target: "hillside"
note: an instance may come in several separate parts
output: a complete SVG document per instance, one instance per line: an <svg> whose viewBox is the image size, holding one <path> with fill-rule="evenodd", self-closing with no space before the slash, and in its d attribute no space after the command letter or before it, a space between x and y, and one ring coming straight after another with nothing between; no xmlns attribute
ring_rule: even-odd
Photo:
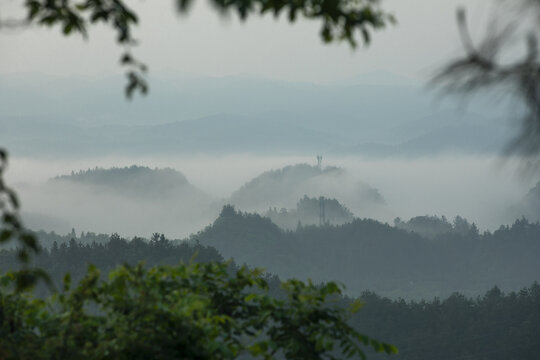
<svg viewBox="0 0 540 360"><path fill-rule="evenodd" d="M134 166L119 168L114 167L109 169L98 168L85 170L55 177L51 182L69 182L75 184L98 187L107 191L112 191L127 196L134 197L162 199L172 196L192 197L197 196L203 197L207 196L200 190L188 182L187 178L181 173L173 169L168 168L162 169L152 169L145 167L132 165Z"/></svg>
<svg viewBox="0 0 540 360"><path fill-rule="evenodd" d="M284 229L293 230L300 225L316 225L322 223L330 225L341 225L345 223L353 221L354 215L344 206L335 199L330 199L322 197L318 198L311 198L305 195L297 204L295 209L286 209L284 208L278 209L274 207L265 212L264 216L269 218L277 225Z"/></svg>
<svg viewBox="0 0 540 360"><path fill-rule="evenodd" d="M372 218L387 217L389 211L383 198L377 190L350 175L346 170L336 167L328 167L322 168L305 164L299 164L265 172L248 182L232 194L228 202L244 211L256 211L262 213L271 208L284 208L289 209L295 207L298 201L306 196L314 198L324 197L335 199L352 211L357 217L368 217Z"/></svg>
<svg viewBox="0 0 540 360"><path fill-rule="evenodd" d="M397 360L427 360L484 359L487 353L490 360L518 359L523 360L536 359L540 349L540 344L537 339L540 328L540 284L534 283L515 292L505 293L495 286L476 297L470 298L458 293L442 298L407 301L382 297L372 292L363 292L360 297L364 307L350 318L350 325L360 332L370 334L378 339L383 339L399 347L399 354L390 358ZM205 263L209 261L221 261L222 257L215 249L194 243L171 241L156 232L151 239L134 238L130 241L115 234L110 236L88 233L78 238L74 233L64 236L39 233L40 241L46 239L47 248L35 257L34 263L40 267L48 269L54 283L60 288L66 272L70 271L72 281L77 281L86 273L88 264L95 264L101 271L103 278L113 268L121 264L134 265L143 261L149 266L187 262ZM268 294L279 299L285 298L278 276L267 274L262 276L268 283ZM0 270L11 269L21 265L16 262L15 250L0 252ZM355 299L344 296L335 298L338 306L349 307ZM368 350L367 359L390 359L385 355L377 354ZM45 295L47 288L41 284L37 289L38 294ZM233 263L229 263L229 271L234 272L238 267Z"/></svg>
<svg viewBox="0 0 540 360"><path fill-rule="evenodd" d="M130 167L105 169L95 168L53 178L43 185L33 188L29 194L25 209L30 209L35 214L46 214L57 221L46 223L42 221L32 223L40 226L37 230L62 230L55 227L60 221L79 230L85 231L92 229L105 233L117 232L131 236L138 234L146 236L159 229L171 236L185 236L207 225L219 213L219 207L214 203L214 199L189 182L183 174L173 169L151 169L147 167L132 166Z"/></svg>
<svg viewBox="0 0 540 360"><path fill-rule="evenodd" d="M493 233L480 234L472 225L467 233L457 230L427 239L418 234L375 221L357 219L350 223L339 226L304 226L292 231L283 231L269 220L258 215L241 213L227 205L213 224L191 238L203 244L213 246L226 258L234 258L236 262L261 267L284 278L294 277L309 278L318 281L338 280L346 283L349 293L358 294L368 289L389 297L426 298L447 296L456 291L472 296L479 295L496 284L505 290L516 290L536 280L540 271L540 264L537 260L540 253L540 224L532 224L525 221L517 221L510 227L502 227Z"/></svg>

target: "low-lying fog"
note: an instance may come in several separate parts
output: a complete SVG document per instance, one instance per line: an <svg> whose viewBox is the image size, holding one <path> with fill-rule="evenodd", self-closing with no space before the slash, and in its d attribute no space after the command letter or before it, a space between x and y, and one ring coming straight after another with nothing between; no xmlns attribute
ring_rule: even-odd
<svg viewBox="0 0 540 360"><path fill-rule="evenodd" d="M110 233L117 232L126 236L138 235L147 237L154 232L161 232L172 238L184 237L211 223L232 194L249 181L267 171L302 163L316 166L316 158L307 156L267 157L247 155L230 155L221 157L201 156L142 158L113 157L76 160L35 160L27 158L12 158L6 177L19 193L28 222L33 227L50 227L46 229L66 234L73 226L77 232L86 231ZM348 202L355 188L346 189L342 178L336 178L335 185L325 180L330 192L305 194L311 196L334 196L357 216L374 218L391 223L396 216L405 219L420 215L444 215L450 219L459 215L477 223L480 229L493 229L513 221L515 214L508 210L520 201L530 188L535 185L537 178L520 176L517 172L518 161L508 161L502 166L499 158L483 156L447 156L408 159L402 158L323 157L322 165L339 167L346 170L348 179L356 179L377 190L386 203L386 211L372 211L370 202L366 202L365 206ZM48 179L88 169L132 166L133 165L174 169L185 175L187 181L206 195L175 197L156 199L146 196L133 196L83 185L53 184ZM299 199L294 197L288 204L295 204Z"/></svg>

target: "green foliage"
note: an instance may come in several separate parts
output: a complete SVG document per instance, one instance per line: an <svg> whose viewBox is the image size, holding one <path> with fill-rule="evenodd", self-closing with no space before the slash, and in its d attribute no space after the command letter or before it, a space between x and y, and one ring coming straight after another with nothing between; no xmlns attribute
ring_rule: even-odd
<svg viewBox="0 0 540 360"><path fill-rule="evenodd" d="M233 275L229 275L227 263L213 263L155 267L147 270L140 263L137 267L122 266L110 273L108 281L100 281L99 270L90 266L87 275L72 289L68 275L64 281L64 292L55 294L46 300L33 299L29 294L10 292L14 279L11 273L1 278L0 305L0 358L5 359L149 359L234 359L246 354L267 359L282 356L288 359L333 359L357 356L364 357L363 346L369 346L378 352L398 353L395 347L374 340L357 332L347 322L348 315L343 309L330 303L341 291L334 282L319 286L294 280L282 284L287 296L281 301L266 294L268 285L259 271L241 268Z"/></svg>
<svg viewBox="0 0 540 360"><path fill-rule="evenodd" d="M285 12L292 23L300 16L322 22L320 34L324 42L331 42L337 40L345 40L353 47L357 46L357 31L366 44L370 43L372 31L385 27L387 23L395 22L393 16L382 10L379 5L379 0L210 0L215 8L222 13L235 12L243 20L256 14L273 13L276 17ZM137 43L133 35L133 28L138 22L138 15L121 0L25 0L28 23L48 27L59 26L65 37L77 33L87 37L90 27L95 24L102 23L111 28L116 34L116 41L125 48L120 60L121 64L128 67L127 76L128 82L125 89L126 95L129 99L136 91L147 94L148 86L144 76L148 68L133 56L130 49ZM176 0L177 10L181 13L187 12L194 0Z"/></svg>

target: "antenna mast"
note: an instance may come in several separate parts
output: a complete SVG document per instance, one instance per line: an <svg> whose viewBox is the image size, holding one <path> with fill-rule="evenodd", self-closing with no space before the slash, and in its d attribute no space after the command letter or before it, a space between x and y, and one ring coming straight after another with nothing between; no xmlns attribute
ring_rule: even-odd
<svg viewBox="0 0 540 360"><path fill-rule="evenodd" d="M320 170L322 167L322 155L317 155L317 166Z"/></svg>

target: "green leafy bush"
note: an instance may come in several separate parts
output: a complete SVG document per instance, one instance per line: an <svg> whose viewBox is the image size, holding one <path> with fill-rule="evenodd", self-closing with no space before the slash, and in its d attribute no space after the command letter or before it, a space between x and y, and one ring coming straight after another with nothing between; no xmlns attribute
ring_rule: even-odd
<svg viewBox="0 0 540 360"><path fill-rule="evenodd" d="M241 268L233 274L229 274L227 263L212 263L155 267L146 270L141 263L137 267L122 266L111 272L107 281L100 281L99 271L91 266L86 276L72 289L69 274L64 280L64 290L44 300L33 297L31 293L13 291L16 278L11 272L1 277L0 304L0 359L235 359L242 356L251 356L259 358L314 359L328 359L365 357L362 347L369 346L380 352L397 353L396 347L374 340L357 332L347 322L347 313L358 310L361 304L355 303L348 311L332 303L341 292L339 286L332 282L319 286L294 280L282 283L284 296L280 300L265 293L268 287L260 271Z"/></svg>

